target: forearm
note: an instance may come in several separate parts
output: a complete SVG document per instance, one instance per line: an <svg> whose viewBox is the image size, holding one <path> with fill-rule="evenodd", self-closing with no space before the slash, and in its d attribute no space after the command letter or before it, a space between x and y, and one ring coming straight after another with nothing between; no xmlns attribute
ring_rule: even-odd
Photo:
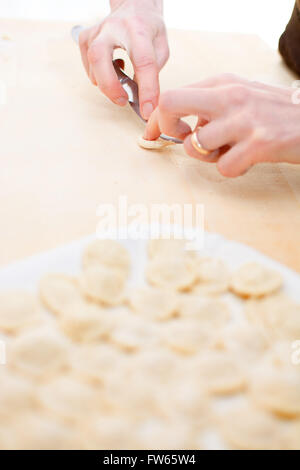
<svg viewBox="0 0 300 470"><path fill-rule="evenodd" d="M300 75L300 0L297 0L290 20L283 35L281 36L279 44L279 50L285 61L288 66L295 72Z"/></svg>
<svg viewBox="0 0 300 470"><path fill-rule="evenodd" d="M161 13L163 12L163 0L138 0L138 5L141 6L139 5L156 9ZM133 0L110 0L111 9L114 10L116 9L122 4L129 1L135 1Z"/></svg>

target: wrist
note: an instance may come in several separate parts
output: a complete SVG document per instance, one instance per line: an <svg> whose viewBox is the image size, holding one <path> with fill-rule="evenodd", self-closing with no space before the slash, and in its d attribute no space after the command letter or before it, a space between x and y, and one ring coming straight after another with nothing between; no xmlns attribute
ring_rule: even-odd
<svg viewBox="0 0 300 470"><path fill-rule="evenodd" d="M126 3L130 4L131 2L132 4L136 3L140 6L142 5L149 8L157 10L162 14L163 12L163 0L110 0L111 11L112 10L113 11L120 7L122 5Z"/></svg>

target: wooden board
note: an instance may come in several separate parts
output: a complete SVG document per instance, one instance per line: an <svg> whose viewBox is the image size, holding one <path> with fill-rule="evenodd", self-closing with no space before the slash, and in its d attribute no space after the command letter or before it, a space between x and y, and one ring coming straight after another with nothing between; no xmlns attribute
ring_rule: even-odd
<svg viewBox="0 0 300 470"><path fill-rule="evenodd" d="M228 180L219 175L214 166L195 161L185 156L180 146L161 153L150 153L137 147L136 140L144 127L133 114L130 108L120 109L111 104L85 77L77 48L70 38L70 24L0 20L0 35L6 34L13 40L0 42L0 76L7 84L7 104L0 107L1 156L0 187L1 246L0 264L4 264L95 232L97 224L96 209L100 203L117 203L120 195L127 195L129 203L201 203L205 205L205 223L208 230L218 232L227 237L250 245L300 272L300 167L285 165L259 165L243 178ZM276 84L291 85L294 78L283 66L277 53L273 52L256 36L232 34L170 31L171 59L160 77L163 90L196 81L208 76L227 71Z"/></svg>

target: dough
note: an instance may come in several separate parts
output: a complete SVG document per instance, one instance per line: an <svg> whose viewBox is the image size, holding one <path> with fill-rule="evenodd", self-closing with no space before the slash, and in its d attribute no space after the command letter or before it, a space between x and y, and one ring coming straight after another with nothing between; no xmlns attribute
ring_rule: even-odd
<svg viewBox="0 0 300 470"><path fill-rule="evenodd" d="M0 379L0 420L1 422L9 420L23 412L28 412L34 410L37 406L37 404L34 385L27 381L10 373L1 372ZM0 436L0 449L1 447L1 434ZM0 435L1 433L1 427L0 429Z"/></svg>
<svg viewBox="0 0 300 470"><path fill-rule="evenodd" d="M39 305L35 296L25 291L20 291L17 290L13 291L8 291L0 292L0 331L7 333L16 333L20 330L38 323L41 318L41 314Z"/></svg>
<svg viewBox="0 0 300 470"><path fill-rule="evenodd" d="M128 251L119 243L115 241L111 240L96 240L87 246L83 253L82 260L83 268L96 267L100 266L118 270L119 271L126 276L128 275L130 268L130 259Z"/></svg>
<svg viewBox="0 0 300 470"><path fill-rule="evenodd" d="M85 449L90 450L137 450L137 442L135 437L136 433L135 428L135 423L125 416L115 416L112 415L108 416L99 416L87 424L87 428L85 434Z"/></svg>
<svg viewBox="0 0 300 470"><path fill-rule="evenodd" d="M170 146L176 145L175 142L169 141L159 138L158 139L153 141L147 140L140 136L138 139L138 144L141 148L149 150L160 150Z"/></svg>
<svg viewBox="0 0 300 470"><path fill-rule="evenodd" d="M182 421L172 420L174 421L151 418L142 423L137 430L137 434L141 449L150 450L158 450L191 449L191 434L188 425Z"/></svg>
<svg viewBox="0 0 300 470"><path fill-rule="evenodd" d="M261 265L253 262L244 265L231 277L230 288L234 293L242 297L261 297L272 294L280 289L282 285L282 278L280 274Z"/></svg>
<svg viewBox="0 0 300 470"><path fill-rule="evenodd" d="M214 394L231 394L239 392L245 388L246 381L243 370L235 356L229 353L221 351L209 351L204 355L196 358L195 364L196 364L195 368L203 385L208 392Z"/></svg>
<svg viewBox="0 0 300 470"><path fill-rule="evenodd" d="M174 320L165 326L165 332L163 336L164 342L170 349L183 354L193 354L202 349L204 349L213 343L213 332L209 329L202 326L200 322L183 320Z"/></svg>
<svg viewBox="0 0 300 470"><path fill-rule="evenodd" d="M193 263L191 263L186 258L182 257L173 258L165 257L154 257L148 265L146 275L148 280L152 285L164 288L168 288L180 291L184 291L190 289L194 284L196 280L196 275Z"/></svg>
<svg viewBox="0 0 300 470"><path fill-rule="evenodd" d="M64 317L59 321L59 325L64 334L76 342L85 343L96 342L102 339L107 339L113 326L112 320L108 312L96 305L90 304L86 302L79 302L69 306Z"/></svg>
<svg viewBox="0 0 300 470"><path fill-rule="evenodd" d="M163 398L161 401L165 415L171 420L174 418L180 422L188 422L194 432L198 433L210 424L211 416L211 409L209 400L204 389L199 382L197 374L193 376L188 376L182 381L178 380L176 386L167 387L163 392Z"/></svg>
<svg viewBox="0 0 300 470"><path fill-rule="evenodd" d="M126 278L123 273L113 269L99 266L99 267L92 266L84 270L79 279L81 290L86 297L96 302L108 305L116 305L121 304L124 300L124 290Z"/></svg>
<svg viewBox="0 0 300 470"><path fill-rule="evenodd" d="M265 327L275 339L289 339L292 341L300 337L300 305L295 303L283 294L277 294L258 301L252 300L247 303L246 308L246 314L250 322Z"/></svg>
<svg viewBox="0 0 300 470"><path fill-rule="evenodd" d="M178 301L177 297L174 293L158 289L145 287L133 290L129 298L130 305L134 311L142 317L144 317L150 320L167 320L175 315L178 309Z"/></svg>
<svg viewBox="0 0 300 470"><path fill-rule="evenodd" d="M48 378L63 371L68 367L69 354L67 342L60 338L58 334L47 329L38 329L24 334L16 339L11 346L9 353L10 361L12 365L26 376L36 378Z"/></svg>
<svg viewBox="0 0 300 470"><path fill-rule="evenodd" d="M270 368L264 367L253 376L250 389L254 399L259 405L272 412L284 417L293 418L297 416L300 417L300 373L293 367L285 369L279 368Z"/></svg>
<svg viewBox="0 0 300 470"><path fill-rule="evenodd" d="M56 315L63 315L67 307L75 302L79 302L82 298L75 279L69 276L61 274L48 274L41 279L39 286L39 291L40 297L46 308Z"/></svg>
<svg viewBox="0 0 300 470"><path fill-rule="evenodd" d="M239 449L250 450L285 450L285 446L286 440L284 427L280 421L271 415L249 404L245 405L236 407L227 413L221 421L221 428L225 439L234 446Z"/></svg>
<svg viewBox="0 0 300 470"><path fill-rule="evenodd" d="M93 384L104 383L111 370L122 367L124 360L123 355L109 344L98 344L96 345L82 345L72 354L72 370L80 380Z"/></svg>
<svg viewBox="0 0 300 470"><path fill-rule="evenodd" d="M201 323L214 328L223 326L228 321L230 317L230 313L227 305L223 301L205 298L194 295L183 294L180 298L179 303L179 312L181 316L187 319L197 319Z"/></svg>
<svg viewBox="0 0 300 470"><path fill-rule="evenodd" d="M159 342L159 337L157 334L157 330L154 326L143 321L137 318L115 327L115 328L111 334L111 340L118 346L122 349L126 351L134 351L146 347L155 347Z"/></svg>
<svg viewBox="0 0 300 470"><path fill-rule="evenodd" d="M15 449L26 450L76 450L80 449L80 444L74 429L48 416L44 416L39 410L39 414L26 414L18 419L15 424L16 444Z"/></svg>
<svg viewBox="0 0 300 470"><path fill-rule="evenodd" d="M222 260L210 258L200 259L197 264L197 273L198 281L193 290L196 294L211 295L216 295L221 294L227 291L229 287L229 281L230 277L228 268Z"/></svg>
<svg viewBox="0 0 300 470"><path fill-rule="evenodd" d="M252 365L261 359L267 350L270 344L264 331L260 328L248 325L236 325L238 324L230 326L226 329L222 331L222 335L220 335L220 340L223 344L225 350L229 351L241 362L243 366Z"/></svg>
<svg viewBox="0 0 300 470"><path fill-rule="evenodd" d="M57 416L68 420L69 421L75 421L79 418L86 420L91 419L87 417L96 413L97 407L101 401L101 395L98 389L94 389L91 387L78 381L74 378L70 376L65 376L63 377L59 377L49 383L42 386L39 391L39 399L45 410Z"/></svg>

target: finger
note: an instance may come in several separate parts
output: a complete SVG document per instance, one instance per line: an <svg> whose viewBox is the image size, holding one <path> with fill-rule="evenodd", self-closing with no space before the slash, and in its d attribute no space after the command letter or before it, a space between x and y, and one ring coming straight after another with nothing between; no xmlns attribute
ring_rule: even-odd
<svg viewBox="0 0 300 470"><path fill-rule="evenodd" d="M133 37L131 41L130 54L135 73L135 77L138 83L139 91L140 110L142 115L145 120L148 120L151 114L157 105L159 96L159 69L157 64L153 45L147 36L143 37Z"/></svg>
<svg viewBox="0 0 300 470"><path fill-rule="evenodd" d="M220 119L213 121L201 127L197 128L196 132L198 141L202 145L204 149L211 151L217 150L222 147L226 145L232 146L244 137L241 126L235 121L231 118L232 119ZM191 139L190 135L187 139Z"/></svg>
<svg viewBox="0 0 300 470"><path fill-rule="evenodd" d="M128 96L119 81L112 63L114 46L113 41L107 36L102 34L94 40L89 47L88 52L88 58L96 81L98 86L104 94L116 104L123 106L128 102Z"/></svg>
<svg viewBox="0 0 300 470"><path fill-rule="evenodd" d="M154 43L154 47L156 58L156 60L159 70L161 70L167 62L169 58L170 53L169 50L168 42L166 34L164 33L165 34L161 34L155 38Z"/></svg>
<svg viewBox="0 0 300 470"><path fill-rule="evenodd" d="M154 140L158 139L161 134L160 128L159 125L159 108L156 108L152 114L151 115L146 126L144 133L144 139L149 140Z"/></svg>
<svg viewBox="0 0 300 470"><path fill-rule="evenodd" d="M184 141L184 148L186 153L190 156L199 160L206 162L212 163L216 163L218 160L220 156L221 150L217 150L212 152L208 155L203 155L194 148L191 141L190 137L187 137Z"/></svg>
<svg viewBox="0 0 300 470"><path fill-rule="evenodd" d="M220 158L217 164L218 169L220 173L224 176L232 178L240 176L246 173L249 169L254 163L253 154L249 146L249 143L244 141L234 146Z"/></svg>

